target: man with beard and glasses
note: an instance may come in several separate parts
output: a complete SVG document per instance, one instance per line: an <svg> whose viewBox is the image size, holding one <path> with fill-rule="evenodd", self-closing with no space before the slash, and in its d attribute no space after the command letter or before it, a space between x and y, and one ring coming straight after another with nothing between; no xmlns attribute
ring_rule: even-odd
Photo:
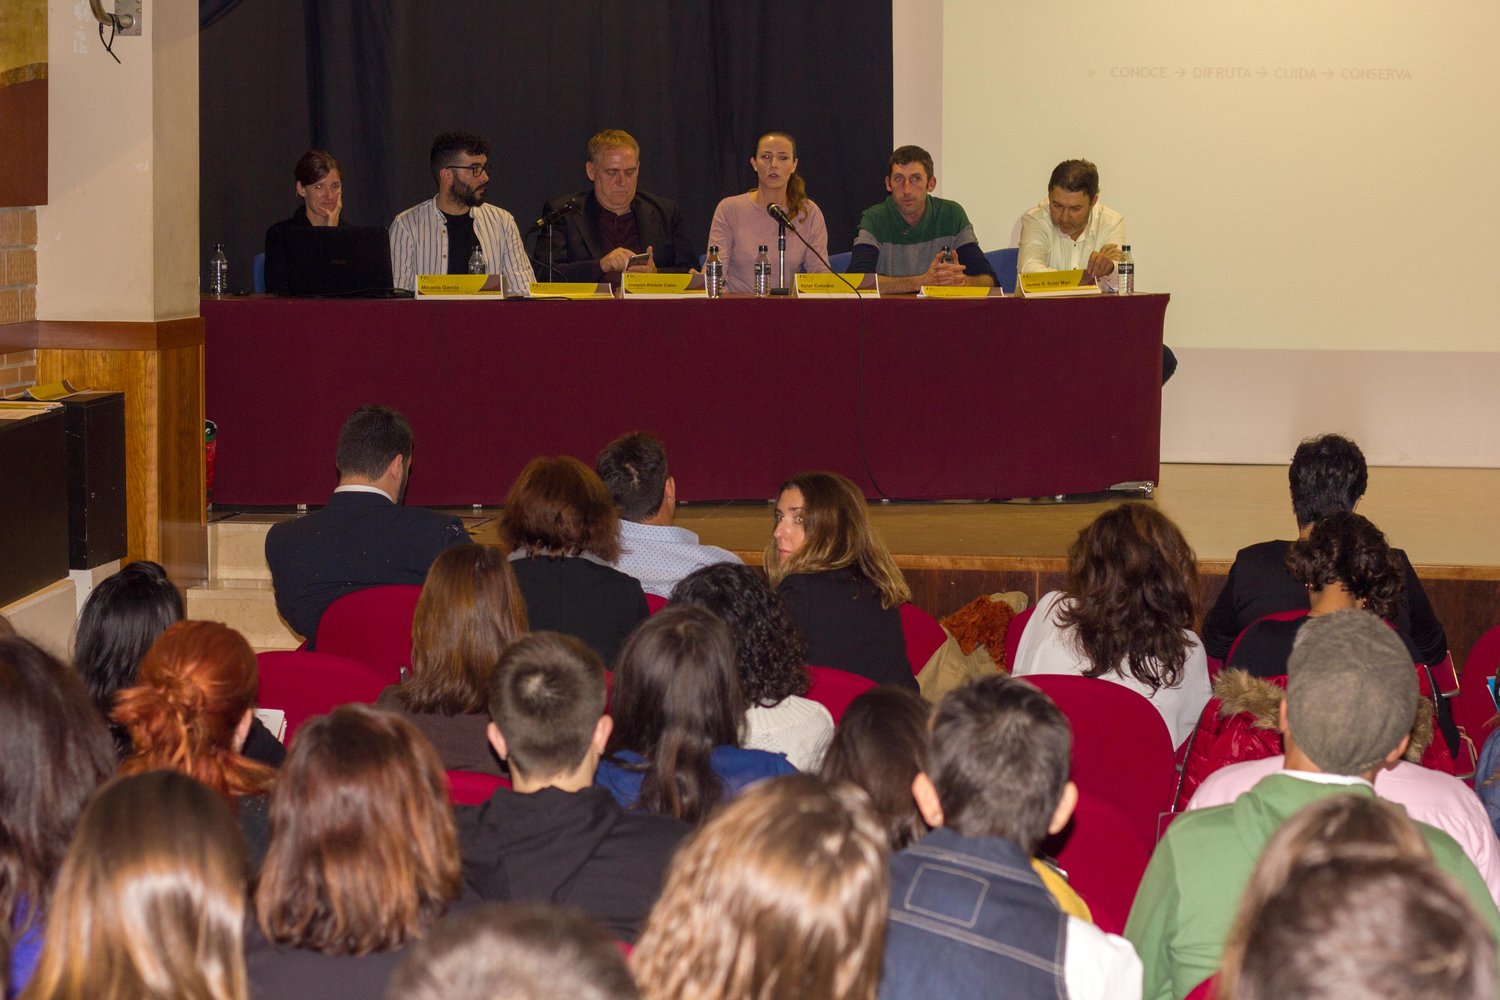
<svg viewBox="0 0 1500 1000"><path fill-rule="evenodd" d="M414 291L417 274L469 274L471 257L476 245L483 255L487 273L504 275L506 295L527 295L534 275L513 217L501 208L483 203L490 176L489 146L484 138L463 131L439 134L432 144L430 163L439 190L434 198L400 213L389 226L393 285Z"/></svg>
<svg viewBox="0 0 1500 1000"><path fill-rule="evenodd" d="M341 596L367 587L396 584L422 585L433 559L444 549L471 541L459 518L423 508L402 506L413 448L412 428L400 413L383 405L361 407L346 420L340 432L336 457L340 483L324 507L308 515L274 525L266 536L265 555L271 573L277 609L286 622L314 646L319 620L328 606Z"/></svg>

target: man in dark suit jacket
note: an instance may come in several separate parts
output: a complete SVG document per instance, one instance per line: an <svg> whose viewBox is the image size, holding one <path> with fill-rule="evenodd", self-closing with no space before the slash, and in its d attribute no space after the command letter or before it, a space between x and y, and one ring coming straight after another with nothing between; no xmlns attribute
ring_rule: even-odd
<svg viewBox="0 0 1500 1000"><path fill-rule="evenodd" d="M267 535L265 550L279 613L295 631L307 638L312 649L320 616L336 598L366 587L396 584L421 585L434 558L446 548L471 541L459 518L426 509L401 506L413 448L412 430L402 415L388 407L371 405L357 410L341 428L336 459L340 482L326 506L306 516L275 525Z"/></svg>
<svg viewBox="0 0 1500 1000"><path fill-rule="evenodd" d="M638 190L639 145L627 132L605 129L590 139L585 170L593 189L554 198L543 206L543 216L552 214L572 199L580 207L551 227L551 272L548 268L548 232L544 229L538 236L533 254L534 268L542 281L619 281L622 271L685 272L697 266L698 256L693 244L682 232L677 205L670 200ZM637 254L648 254L646 262L631 266L630 260Z"/></svg>

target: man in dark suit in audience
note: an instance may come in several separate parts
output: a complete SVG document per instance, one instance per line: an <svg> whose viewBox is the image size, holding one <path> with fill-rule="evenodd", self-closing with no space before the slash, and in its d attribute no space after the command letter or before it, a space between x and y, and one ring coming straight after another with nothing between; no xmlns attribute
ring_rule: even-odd
<svg viewBox="0 0 1500 1000"><path fill-rule="evenodd" d="M555 213L571 200L579 206L551 227L552 271L548 272L548 232L544 229L538 236L532 257L540 281L619 281L623 271L687 271L697 266L697 253L681 224L677 205L670 200L638 190L639 144L626 131L604 130L590 138L585 172L593 188L552 199L543 206L543 216ZM633 256L646 254L645 262L631 264Z"/></svg>
<svg viewBox="0 0 1500 1000"><path fill-rule="evenodd" d="M336 459L340 483L322 510L273 526L266 537L265 554L271 573L277 609L289 625L313 646L320 617L335 599L366 587L396 584L421 585L433 560L443 549L471 541L459 518L423 508L404 507L401 503L410 469L413 441L411 427L402 415L389 407L373 405L360 408L345 422L339 436Z"/></svg>
<svg viewBox="0 0 1500 1000"><path fill-rule="evenodd" d="M522 637L503 653L490 684L488 740L497 754L509 764L513 788L499 788L485 805L456 809L465 880L476 893L489 900L549 902L581 908L620 940L634 942L660 892L669 862L690 827L674 818L622 809L609 791L594 784L595 772L612 730L612 718L606 714L604 667L597 654L577 639L546 631Z"/></svg>
<svg viewBox="0 0 1500 1000"><path fill-rule="evenodd" d="M1255 621L1271 613L1309 608L1309 596L1284 565L1291 541L1275 540L1255 544L1239 551L1214 606L1205 617L1203 639L1207 655L1225 660L1238 634ZM1363 453L1353 441L1334 433L1303 440L1296 450L1289 470L1290 494L1300 538L1307 538L1317 520L1339 510L1353 511L1367 489L1368 471ZM1404 568L1404 599L1393 623L1410 638L1425 664L1437 665L1447 656L1448 641L1408 558L1402 549L1391 549Z"/></svg>

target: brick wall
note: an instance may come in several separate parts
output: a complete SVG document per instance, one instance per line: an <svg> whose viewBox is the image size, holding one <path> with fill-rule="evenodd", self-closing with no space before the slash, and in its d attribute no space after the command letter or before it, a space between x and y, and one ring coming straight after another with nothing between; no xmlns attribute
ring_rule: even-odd
<svg viewBox="0 0 1500 1000"><path fill-rule="evenodd" d="M36 216L34 208L0 208L0 325L34 320L36 311ZM0 395L34 384L36 379L35 351L0 354Z"/></svg>

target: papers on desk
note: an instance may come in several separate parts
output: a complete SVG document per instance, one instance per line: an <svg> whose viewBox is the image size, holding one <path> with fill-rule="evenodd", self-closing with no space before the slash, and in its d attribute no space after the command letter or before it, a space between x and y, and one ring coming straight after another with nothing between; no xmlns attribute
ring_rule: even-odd
<svg viewBox="0 0 1500 1000"><path fill-rule="evenodd" d="M1016 295L1036 298L1099 295L1102 289L1082 270L1067 270L1027 273L1019 274L1016 289Z"/></svg>
<svg viewBox="0 0 1500 1000"><path fill-rule="evenodd" d="M35 401L30 401L19 399L0 399L0 421L21 420L59 408L63 405L57 402Z"/></svg>
<svg viewBox="0 0 1500 1000"><path fill-rule="evenodd" d="M542 282L532 281L529 286L530 296L534 299L561 299L576 300L599 299L613 299L613 288L606 282Z"/></svg>
<svg viewBox="0 0 1500 1000"><path fill-rule="evenodd" d="M417 275L415 294L416 299L504 299L504 275L443 274L439 275Z"/></svg>
<svg viewBox="0 0 1500 1000"><path fill-rule="evenodd" d="M705 277L700 273L694 274L635 272L622 273L621 287L624 299L636 300L645 299L696 299L706 297Z"/></svg>
<svg viewBox="0 0 1500 1000"><path fill-rule="evenodd" d="M56 382L34 385L11 398L19 400L31 400L54 401L81 391L66 380L61 380Z"/></svg>
<svg viewBox="0 0 1500 1000"><path fill-rule="evenodd" d="M840 274L799 272L794 276L796 293L799 297L824 298L879 298L877 276L872 273L850 273Z"/></svg>

